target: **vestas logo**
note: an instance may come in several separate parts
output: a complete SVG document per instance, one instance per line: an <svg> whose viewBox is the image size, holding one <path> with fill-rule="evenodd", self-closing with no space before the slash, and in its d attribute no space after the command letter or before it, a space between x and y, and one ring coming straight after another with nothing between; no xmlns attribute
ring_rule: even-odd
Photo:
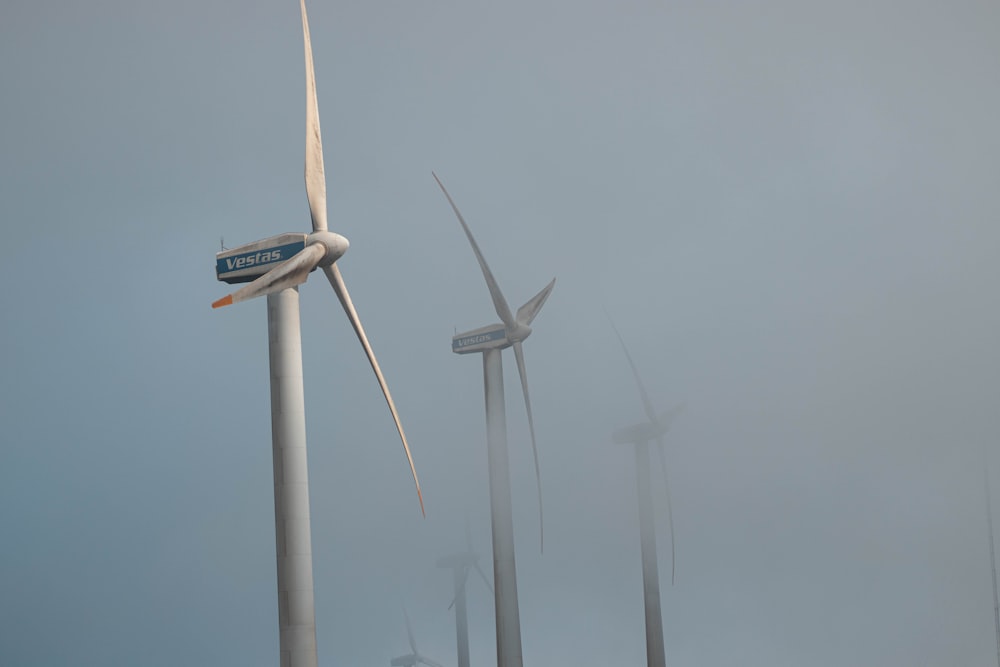
<svg viewBox="0 0 1000 667"><path fill-rule="evenodd" d="M484 334L479 334L481 335L470 336L456 341L456 347L460 348L479 343L488 342L494 338L490 335Z"/></svg>
<svg viewBox="0 0 1000 667"><path fill-rule="evenodd" d="M471 335L461 338L453 340L453 349L457 350L466 347L501 339L506 335L505 329L500 328L495 330L479 334Z"/></svg>
<svg viewBox="0 0 1000 667"><path fill-rule="evenodd" d="M303 249L305 243L292 243L275 247L252 251L217 259L217 274L224 277L226 274L246 271L252 271L251 275L259 272L251 270L259 267L262 269L267 266L287 260Z"/></svg>
<svg viewBox="0 0 1000 667"><path fill-rule="evenodd" d="M280 247L269 251L259 251L255 254L226 258L225 261L227 270L233 270L252 267L252 266L282 260L282 251Z"/></svg>

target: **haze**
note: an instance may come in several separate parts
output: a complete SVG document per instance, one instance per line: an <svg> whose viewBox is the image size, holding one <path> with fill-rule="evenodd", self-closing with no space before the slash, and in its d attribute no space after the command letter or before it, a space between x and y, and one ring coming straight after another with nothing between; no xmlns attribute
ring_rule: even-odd
<svg viewBox="0 0 1000 667"><path fill-rule="evenodd" d="M667 661L677 666L991 665L996 653L983 480L984 448L1000 489L998 441L1000 174L1000 10L991 2L522 2L401 1L309 4L328 182L330 227L352 242L340 264L406 426L428 507L423 521L393 425L360 347L323 280L301 288L319 664L378 667L408 650L402 608L407 606L422 654L455 665L451 578L434 560L462 546L465 517L489 568L489 528L481 362L450 353L450 336L497 320L474 257L430 170L448 184L511 304L521 304L556 275L558 283L525 346L546 504L546 552L538 554L536 499L527 424L511 359L505 365L523 645L526 665L639 665L645 662L633 458L610 434L644 414L628 366L601 307L612 313L658 406L687 403L667 440L677 544L677 582L662 588ZM212 273L217 249L310 226L303 185L304 91L301 25L295 2L6 0L0 10L0 216L4 230L0 301L0 662L6 665L275 665L278 653L265 305L262 299L214 312L208 305L228 291ZM495 661L491 599L475 577L468 591L473 664ZM654 470L662 574L669 566L659 468Z"/></svg>

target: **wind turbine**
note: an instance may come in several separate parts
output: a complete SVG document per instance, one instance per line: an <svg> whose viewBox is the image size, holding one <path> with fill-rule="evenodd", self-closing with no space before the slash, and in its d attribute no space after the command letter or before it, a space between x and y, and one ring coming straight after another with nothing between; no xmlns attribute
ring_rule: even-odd
<svg viewBox="0 0 1000 667"><path fill-rule="evenodd" d="M452 568L455 594L449 609L455 607L458 667L469 667L470 663L467 613L466 600L466 584L470 568L475 569L493 595L494 590L487 576L478 563L479 557L473 550L470 527L466 521L466 551L439 558L436 565L440 568Z"/></svg>
<svg viewBox="0 0 1000 667"><path fill-rule="evenodd" d="M315 268L322 268L346 313L374 371L397 428L412 473L423 514L422 496L408 444L391 395L336 263L349 247L348 239L327 230L326 189L311 43L304 0L300 1L303 28L307 90L305 180L313 233L286 233L216 254L218 280L232 284L249 283L211 305L216 308L266 294L268 321L278 598L281 667L314 667L317 663L302 368L298 287Z"/></svg>
<svg viewBox="0 0 1000 667"><path fill-rule="evenodd" d="M451 197L436 174L432 174L452 207L473 249L487 284L495 310L501 322L453 336L452 349L457 354L482 353L483 357L493 554L498 667L521 667L523 663L518 609L515 559L501 355L503 348L513 347L526 407L533 452L539 503L541 545L544 549L541 485L531 406L528 389L522 344L532 331L530 325L547 299L555 283L554 279L513 314L465 221Z"/></svg>
<svg viewBox="0 0 1000 667"><path fill-rule="evenodd" d="M404 608L404 615L410 647L412 652L408 654L394 658L389 663L394 667L414 667L418 664L428 665L430 667L444 667L443 665L421 654L418 650L415 641L409 617Z"/></svg>
<svg viewBox="0 0 1000 667"><path fill-rule="evenodd" d="M998 600L997 579L992 513L992 507L989 478L988 459L984 450L984 477L988 528L990 547L990 552L993 592L995 625L995 632L997 647L997 659L998 667L1000 667L1000 600Z"/></svg>
<svg viewBox="0 0 1000 667"><path fill-rule="evenodd" d="M663 439L673 420L684 406L678 406L657 414L642 382L633 360L617 327L610 322L622 346L639 390L647 420L616 431L613 435L614 442L620 444L633 444L635 452L637 489L645 615L647 663L649 667L664 667L665 662L658 568L652 499L650 490L649 459L649 442L657 441L667 501L668 522L671 545L671 585L674 579L674 543L672 513L666 469Z"/></svg>

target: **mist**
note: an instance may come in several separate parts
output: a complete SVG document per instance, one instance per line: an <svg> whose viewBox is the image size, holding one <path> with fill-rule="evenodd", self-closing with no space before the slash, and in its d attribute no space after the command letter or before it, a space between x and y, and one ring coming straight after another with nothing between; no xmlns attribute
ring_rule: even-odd
<svg viewBox="0 0 1000 667"><path fill-rule="evenodd" d="M1000 9L986 2L699 3L617 2L335 4L309 1L332 229L350 239L352 249L338 262L401 413L427 504L423 520L395 428L361 348L321 275L300 287L319 664L380 666L408 651L404 606L422 654L455 665L452 575L435 561L465 546L464 522L490 575L490 524L481 359L451 353L452 335L498 321L472 250L430 171L445 181L513 308L558 279L524 346L545 502L545 553L539 551L537 497L527 420L513 359L505 352L506 408L524 664L642 665L645 657L634 455L611 434L644 418L639 391L604 309L614 318L657 409L685 404L664 440L676 539L676 582L670 586L666 496L658 464L652 468L666 657L669 665L986 665L996 655L983 466L1000 481L1000 392L999 227ZM296 4L180 0L168 4L7 0L0 12L0 200L6 245L0 269L0 425L0 662L7 664L273 665L279 661L266 305L262 298L213 312L209 305L229 290L212 275L217 250L310 225L302 180L304 109L301 25ZM493 600L474 574L468 584L472 664L495 664Z"/></svg>

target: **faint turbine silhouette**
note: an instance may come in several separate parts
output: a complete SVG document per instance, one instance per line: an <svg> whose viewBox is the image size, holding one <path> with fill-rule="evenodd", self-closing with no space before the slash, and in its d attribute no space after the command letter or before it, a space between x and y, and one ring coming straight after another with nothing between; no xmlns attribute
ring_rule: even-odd
<svg viewBox="0 0 1000 667"><path fill-rule="evenodd" d="M990 547L990 554L992 578L995 625L995 633L997 648L997 661L998 667L1000 667L1000 604L998 600L997 577L995 559L995 551L990 488L988 462L988 458L984 451L984 475L988 528Z"/></svg>
<svg viewBox="0 0 1000 667"><path fill-rule="evenodd" d="M649 463L649 442L655 440L658 445L666 493L671 546L671 584L674 580L674 542L672 512L666 470L663 438L677 413L682 409L682 405L657 413L642 382L637 369L620 333L609 316L607 316L622 346L639 390L647 420L616 431L612 436L615 443L633 445L636 459L636 476L645 618L647 667L664 667L665 661L659 579L654 516L650 486Z"/></svg>

